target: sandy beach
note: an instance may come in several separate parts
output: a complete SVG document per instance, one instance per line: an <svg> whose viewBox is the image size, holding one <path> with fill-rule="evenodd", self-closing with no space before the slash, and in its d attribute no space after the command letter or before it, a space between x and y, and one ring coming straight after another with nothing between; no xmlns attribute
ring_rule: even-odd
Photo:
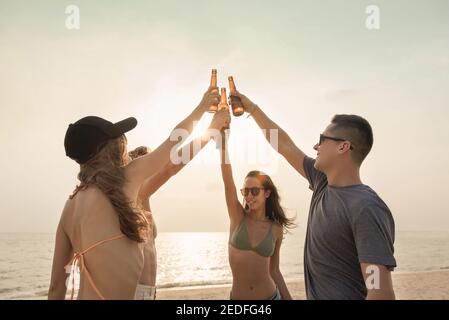
<svg viewBox="0 0 449 320"><path fill-rule="evenodd" d="M409 273L393 273L393 284L397 300L449 300L449 270L443 270L441 271L411 272ZM229 300L230 285L214 285L210 286L182 287L158 289L157 296L158 300ZM295 300L306 300L305 294L304 282L301 278L296 280L287 280L286 282L291 294ZM26 300L31 299L43 300L48 298L42 294L38 296L25 298Z"/></svg>
<svg viewBox="0 0 449 320"><path fill-rule="evenodd" d="M433 271L431 272L401 273L393 273L393 284L397 299L404 300L444 300L449 299L449 271ZM157 299L162 300L180 299L181 300L228 300L230 289L230 285L218 285L216 286L190 287L180 288L158 289ZM302 300L305 299L304 281L301 279L287 281L287 285L294 299Z"/></svg>

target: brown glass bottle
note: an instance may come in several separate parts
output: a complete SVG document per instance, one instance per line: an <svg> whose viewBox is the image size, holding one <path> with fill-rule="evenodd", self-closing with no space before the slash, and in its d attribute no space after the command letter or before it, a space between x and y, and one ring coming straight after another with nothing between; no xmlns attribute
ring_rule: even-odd
<svg viewBox="0 0 449 320"><path fill-rule="evenodd" d="M243 104L242 103L240 98L232 95L236 90L235 82L234 81L232 75L228 77L230 92L230 101L232 109L233 115L236 116L241 116L244 112Z"/></svg>
<svg viewBox="0 0 449 320"><path fill-rule="evenodd" d="M221 100L218 106L218 110L225 109L229 110L229 106L227 102L226 88L221 88ZM227 125L222 129L229 129L229 123L227 123Z"/></svg>
<svg viewBox="0 0 449 320"><path fill-rule="evenodd" d="M217 71L216 69L212 69L211 75L210 86L211 87L217 87ZM215 113L218 109L218 105L211 105L208 110L208 112Z"/></svg>

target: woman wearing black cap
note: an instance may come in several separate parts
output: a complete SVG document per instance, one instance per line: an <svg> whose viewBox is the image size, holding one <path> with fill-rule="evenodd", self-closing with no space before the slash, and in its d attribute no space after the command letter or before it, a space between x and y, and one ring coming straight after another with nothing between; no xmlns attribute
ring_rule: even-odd
<svg viewBox="0 0 449 320"><path fill-rule="evenodd" d="M171 160L171 151L179 142L168 138L152 152L132 161L127 152L127 141L124 134L134 128L138 122L132 117L114 124L98 117L86 117L69 126L64 142L67 155L81 165L78 178L81 182L67 201L63 210L56 234L51 280L48 299L64 299L67 287L66 282L71 288L71 298L73 298L75 283L74 270L79 266L80 274L80 284L77 299L134 299L136 287L142 272L144 261L142 248L149 234L151 226L143 210L138 204L138 195L140 187L145 180L159 171ZM218 103L220 99L217 88L209 88L200 103L189 116L177 125L174 129L182 129L191 134L194 124L210 106ZM220 130L230 121L229 113L225 110L216 113L209 128ZM70 277L66 279L67 273L71 273Z"/></svg>

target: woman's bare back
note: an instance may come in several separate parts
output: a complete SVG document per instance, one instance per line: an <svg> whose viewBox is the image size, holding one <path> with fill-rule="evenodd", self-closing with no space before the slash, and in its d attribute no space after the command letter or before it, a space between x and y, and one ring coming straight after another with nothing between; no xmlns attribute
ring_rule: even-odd
<svg viewBox="0 0 449 320"><path fill-rule="evenodd" d="M99 291L107 299L133 299L138 281L141 275L144 262L143 245L131 240L125 237L104 243L94 248L85 254L84 259L86 267ZM63 214L62 225L72 245L73 252L80 252L99 241L111 238L121 234L118 216L108 198L96 186L91 186L77 192L73 199L69 199ZM98 295L88 282L85 272L82 272L78 299L100 299Z"/></svg>

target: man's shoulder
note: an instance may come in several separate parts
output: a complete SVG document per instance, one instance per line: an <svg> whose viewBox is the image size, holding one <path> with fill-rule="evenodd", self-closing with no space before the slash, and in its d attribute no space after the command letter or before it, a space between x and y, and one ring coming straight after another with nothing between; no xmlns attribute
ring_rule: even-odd
<svg viewBox="0 0 449 320"><path fill-rule="evenodd" d="M390 209L387 205L382 199L370 186L366 185L360 185L356 192L355 191L351 200L353 212L355 216L359 216L363 214L369 213L373 213L377 215L385 215L383 214L391 215Z"/></svg>
<svg viewBox="0 0 449 320"><path fill-rule="evenodd" d="M343 192L339 192L338 196L344 204L346 210L353 218L357 218L361 214L368 211L379 211L388 212L390 211L388 207L378 194L369 186L364 184L360 184L347 189Z"/></svg>
<svg viewBox="0 0 449 320"><path fill-rule="evenodd" d="M362 185L359 192L360 192L360 198L364 201L365 205L365 207L376 206L380 206L387 207L385 203L375 190L373 190L370 186L366 185Z"/></svg>

